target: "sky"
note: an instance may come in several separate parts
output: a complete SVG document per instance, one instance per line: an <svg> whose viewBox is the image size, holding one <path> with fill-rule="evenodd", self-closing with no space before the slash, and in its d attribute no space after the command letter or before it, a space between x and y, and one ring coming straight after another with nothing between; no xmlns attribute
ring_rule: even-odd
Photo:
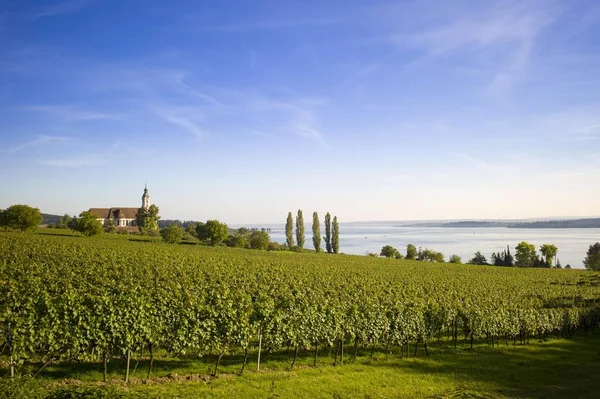
<svg viewBox="0 0 600 399"><path fill-rule="evenodd" d="M288 212L303 208L304 214L332 212L342 221L387 220L534 218L600 216L600 2L593 0L545 1L490 1L224 0L217 1L85 0L32 1L0 0L0 209L21 202L54 214L76 214L91 207L140 206L145 181L163 219L199 220L216 219L229 223L283 223Z"/></svg>

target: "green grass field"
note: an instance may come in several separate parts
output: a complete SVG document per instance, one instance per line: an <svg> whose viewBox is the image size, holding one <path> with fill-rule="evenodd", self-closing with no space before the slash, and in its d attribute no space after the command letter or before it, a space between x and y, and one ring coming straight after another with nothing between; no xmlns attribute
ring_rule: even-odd
<svg viewBox="0 0 600 399"><path fill-rule="evenodd" d="M146 378L147 359L141 359L129 385L123 384L123 361L115 360L110 363L108 384L99 383L102 377L102 363L64 363L47 367L35 380L29 379L24 383L25 397L43 397L50 392L100 390L111 388L110 393L115 396L165 398L297 398L575 398L597 398L600 392L600 336L590 335L567 340L559 339L542 342L534 341L527 345L501 344L495 347L478 345L473 349L461 341L455 350L449 342L431 343L429 348L430 356L425 356L421 347L416 358L411 350L410 358L401 358L396 352L387 358L379 351L371 361L370 351L361 351L356 360L349 358L344 365L333 366L333 354L322 353L317 367L312 367L312 353L302 353L294 369L290 368L289 353L268 354L263 358L261 372L256 372L255 354L251 355L243 376L238 375L242 361L241 356L228 359L220 368L220 373L216 378L210 377L214 366L214 357L199 359L156 359L151 378ZM31 372L40 367L31 364Z"/></svg>
<svg viewBox="0 0 600 399"><path fill-rule="evenodd" d="M412 262L356 256L258 251L190 245L172 246L144 236L133 242L125 236L105 235L91 239L47 230L40 234L0 233L0 376L0 397L41 399L149 397L156 398L250 397L269 398L320 397L331 398L600 398L600 335L596 335L600 286L597 273L581 271L506 268ZM258 336L264 337L260 371L256 371ZM10 356L16 359L16 379L8 379ZM124 353L131 353L129 384L123 382L127 369ZM343 365L332 346L344 341ZM153 370L148 378L149 351L154 348ZM212 376L219 352L223 355L216 377ZM106 384L101 353L108 355ZM245 346L249 357L243 375L239 375L243 364ZM315 342L318 346L317 364L313 366ZM299 357L292 368L296 346Z"/></svg>

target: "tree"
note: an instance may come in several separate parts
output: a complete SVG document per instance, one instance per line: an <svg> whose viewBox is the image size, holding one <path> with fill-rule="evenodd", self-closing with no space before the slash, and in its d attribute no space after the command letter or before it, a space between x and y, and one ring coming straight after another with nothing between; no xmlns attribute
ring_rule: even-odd
<svg viewBox="0 0 600 399"><path fill-rule="evenodd" d="M299 247L302 248L304 247L305 239L305 232L303 216L302 210L298 210L296 221L296 240Z"/></svg>
<svg viewBox="0 0 600 399"><path fill-rule="evenodd" d="M595 244L589 246L586 257L583 263L586 269L594 270L596 271L600 270L600 242L596 242Z"/></svg>
<svg viewBox="0 0 600 399"><path fill-rule="evenodd" d="M251 233L250 238L250 248L260 250L267 250L269 246L270 238L269 234L265 231L256 230Z"/></svg>
<svg viewBox="0 0 600 399"><path fill-rule="evenodd" d="M332 232L331 243L332 249L335 254L339 253L339 226L337 216L334 216L333 221Z"/></svg>
<svg viewBox="0 0 600 399"><path fill-rule="evenodd" d="M389 245L387 245L381 248L380 256L388 258L396 258L399 253L397 249Z"/></svg>
<svg viewBox="0 0 600 399"><path fill-rule="evenodd" d="M460 264L462 264L462 258L459 256L455 254L452 254L449 259L449 263Z"/></svg>
<svg viewBox="0 0 600 399"><path fill-rule="evenodd" d="M474 255L474 257L468 261L468 264L479 265L487 265L488 263L486 257L479 251L477 251Z"/></svg>
<svg viewBox="0 0 600 399"><path fill-rule="evenodd" d="M96 216L88 211L83 211L85 212L80 213L79 218L76 219L75 224L75 230L79 232L88 237L94 236L102 233L103 229L101 222L97 220Z"/></svg>
<svg viewBox="0 0 600 399"><path fill-rule="evenodd" d="M152 204L148 208L142 207L138 209L136 216L136 223L139 228L141 232L146 233L158 230L158 220L160 220L159 209L156 205Z"/></svg>
<svg viewBox="0 0 600 399"><path fill-rule="evenodd" d="M420 260L431 262L435 262L442 263L444 262L444 256L442 253L431 250L427 248L420 252Z"/></svg>
<svg viewBox="0 0 600 399"><path fill-rule="evenodd" d="M177 244L181 242L184 234L184 229L176 224L174 223L164 228L159 232L165 242L173 244Z"/></svg>
<svg viewBox="0 0 600 399"><path fill-rule="evenodd" d="M34 230L42 223L43 219L39 209L20 204L11 206L5 210L5 218L7 226L24 232L30 230Z"/></svg>
<svg viewBox="0 0 600 399"><path fill-rule="evenodd" d="M408 244L407 246L407 250L405 259L410 260L416 260L417 258L417 254L418 254L416 246L412 244Z"/></svg>
<svg viewBox="0 0 600 399"><path fill-rule="evenodd" d="M112 218L108 218L105 223L104 226L104 231L108 233L116 233L117 230L114 224L114 222Z"/></svg>
<svg viewBox="0 0 600 399"><path fill-rule="evenodd" d="M313 235L312 239L314 248L317 253L322 251L321 250L321 244L320 223L317 211L316 213L315 211L313 214L313 222L312 229Z"/></svg>
<svg viewBox="0 0 600 399"><path fill-rule="evenodd" d="M325 239L324 237L327 252L330 253L332 252L331 235L331 216L329 212L327 212L325 216L325 222L324 220L325 226Z"/></svg>
<svg viewBox="0 0 600 399"><path fill-rule="evenodd" d="M543 244L540 248L541 255L542 254L545 258L545 263L549 266L547 267L552 267L553 263L554 260L557 254L558 249L555 245L551 244Z"/></svg>
<svg viewBox="0 0 600 399"><path fill-rule="evenodd" d="M63 216L59 218L58 222L56 223L55 227L61 229L66 229L68 228L72 218L67 214L64 214ZM111 220L112 222L112 219L108 219Z"/></svg>
<svg viewBox="0 0 600 399"><path fill-rule="evenodd" d="M293 217L291 212L288 213L285 229L286 231L286 242L289 249L292 250L295 244L294 245L293 228Z"/></svg>
<svg viewBox="0 0 600 399"><path fill-rule="evenodd" d="M516 247L516 255L515 253L516 261L516 265L520 267L531 267L535 266L535 262L537 257L535 245L529 243L522 240Z"/></svg>
<svg viewBox="0 0 600 399"><path fill-rule="evenodd" d="M207 242L211 245L217 245L224 241L227 237L228 233L228 226L224 223L222 223L217 220L209 220L205 223L199 223L196 229L196 232L199 239Z"/></svg>
<svg viewBox="0 0 600 399"><path fill-rule="evenodd" d="M234 234L236 235L229 235L224 242L227 246L237 248L246 248L248 245L248 239L243 235Z"/></svg>
<svg viewBox="0 0 600 399"><path fill-rule="evenodd" d="M7 210L0 210L0 227L4 227L5 230L7 230L9 226L8 223L8 217Z"/></svg>

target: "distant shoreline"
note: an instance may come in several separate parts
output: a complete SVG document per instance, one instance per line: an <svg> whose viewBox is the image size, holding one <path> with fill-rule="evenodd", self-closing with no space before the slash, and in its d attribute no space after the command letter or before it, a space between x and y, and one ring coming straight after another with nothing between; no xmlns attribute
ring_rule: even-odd
<svg viewBox="0 0 600 399"><path fill-rule="evenodd" d="M439 223L420 223L398 226L394 227L428 227L451 228L488 228L492 227L497 228L530 228L534 229L543 228L558 228L562 229L573 228L600 228L600 218L588 218L584 219L564 220L543 221L521 222L506 222L484 221L462 221Z"/></svg>

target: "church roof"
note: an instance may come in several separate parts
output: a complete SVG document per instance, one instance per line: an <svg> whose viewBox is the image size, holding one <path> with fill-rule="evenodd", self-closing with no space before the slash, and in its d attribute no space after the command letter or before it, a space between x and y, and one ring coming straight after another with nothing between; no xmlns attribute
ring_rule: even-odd
<svg viewBox="0 0 600 399"><path fill-rule="evenodd" d="M139 208L123 207L115 207L111 208L90 208L89 211L91 213L96 217L105 219L110 218L122 218L131 219L135 219Z"/></svg>

